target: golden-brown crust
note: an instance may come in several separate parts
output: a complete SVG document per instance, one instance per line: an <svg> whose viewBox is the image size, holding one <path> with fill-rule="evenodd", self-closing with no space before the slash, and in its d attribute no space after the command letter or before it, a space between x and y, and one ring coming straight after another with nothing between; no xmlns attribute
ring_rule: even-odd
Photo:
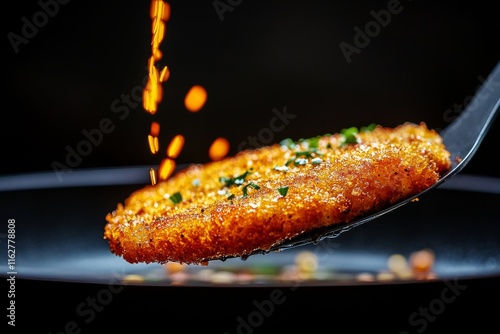
<svg viewBox="0 0 500 334"><path fill-rule="evenodd" d="M191 165L166 181L137 190L113 211L107 215L104 236L109 242L110 250L131 263L144 262L202 264L215 259L244 256L258 250L266 251L275 244L316 228L351 221L419 193L434 184L451 167L450 156L437 132L428 129L425 124L406 123L394 128L376 127L373 131L356 133L358 143L341 145L344 136L340 134L318 137L319 141L301 141L292 148L278 144L241 152L234 156L202 165ZM183 200L176 204L168 198L179 191ZM280 193L277 188L287 188L287 194Z"/></svg>

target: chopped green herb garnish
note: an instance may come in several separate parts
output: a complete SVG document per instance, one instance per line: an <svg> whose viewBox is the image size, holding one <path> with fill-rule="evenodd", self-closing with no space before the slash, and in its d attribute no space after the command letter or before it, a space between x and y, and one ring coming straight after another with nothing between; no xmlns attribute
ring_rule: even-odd
<svg viewBox="0 0 500 334"><path fill-rule="evenodd" d="M283 140L280 143L281 146L284 146L290 149L291 149L295 148L297 144L291 138L287 138Z"/></svg>
<svg viewBox="0 0 500 334"><path fill-rule="evenodd" d="M279 193L283 196L286 196L289 187L287 186L283 186L285 187L280 187L277 189Z"/></svg>
<svg viewBox="0 0 500 334"><path fill-rule="evenodd" d="M171 203L177 204L181 202L182 200L182 196L180 192L177 192L173 194L168 198L173 202Z"/></svg>
<svg viewBox="0 0 500 334"><path fill-rule="evenodd" d="M261 187L254 183L250 183L246 185L242 188L243 195L244 197L248 195L248 187L252 187L254 189L259 190L260 188Z"/></svg>
<svg viewBox="0 0 500 334"><path fill-rule="evenodd" d="M361 127L360 132L369 132L374 130L377 126L377 124L376 123L372 123L366 126Z"/></svg>
<svg viewBox="0 0 500 334"><path fill-rule="evenodd" d="M307 157L313 156L311 155L313 154L318 150L312 149L311 150L303 151L296 151L295 153L296 157L304 156Z"/></svg>
<svg viewBox="0 0 500 334"><path fill-rule="evenodd" d="M293 156L286 161L283 166L278 166L274 167L275 170L286 171L288 170L288 166L292 163L296 166L306 165L309 160L314 164L320 164L323 160L318 157L324 155L319 152L319 143L322 137L333 136L330 134L326 134L322 136L318 136L306 139L302 138L296 141L289 138L284 139L279 143L283 146L293 150L294 149L304 149L295 151ZM360 142L358 136L359 132L366 132L374 130L379 125L375 123L372 123L368 125L361 127L360 130L356 127L343 128L340 132L340 147L350 144L356 144ZM332 149L333 147L331 143L326 143L326 149ZM303 146L299 145L306 144Z"/></svg>
<svg viewBox="0 0 500 334"><path fill-rule="evenodd" d="M295 151L295 156L289 159L285 162L284 167L286 167L293 162L295 166L302 165L306 165L308 161L307 158L312 158L319 155L323 155L322 154L318 152L318 148L317 147L313 147L309 149L304 151ZM277 167L274 168L277 169Z"/></svg>
<svg viewBox="0 0 500 334"><path fill-rule="evenodd" d="M230 196L229 195L227 199L230 200L234 199L235 197L234 193L233 195L232 193Z"/></svg>
<svg viewBox="0 0 500 334"><path fill-rule="evenodd" d="M340 146L343 146L347 144L355 144L359 141L356 135L359 133L358 129L355 127L349 127L351 128L346 128L341 130L340 134L342 135L341 142Z"/></svg>
<svg viewBox="0 0 500 334"><path fill-rule="evenodd" d="M229 187L233 185L240 185L244 183L245 179L250 173L250 171L245 171L244 173L238 176L232 178L228 177L220 177L219 180L223 185L224 186Z"/></svg>
<svg viewBox="0 0 500 334"><path fill-rule="evenodd" d="M311 149L317 149L319 146L319 141L321 137L322 136L316 136L318 137L314 137L307 139L308 148Z"/></svg>
<svg viewBox="0 0 500 334"><path fill-rule="evenodd" d="M289 165L291 163L295 161L295 157L291 158L285 162L285 167Z"/></svg>

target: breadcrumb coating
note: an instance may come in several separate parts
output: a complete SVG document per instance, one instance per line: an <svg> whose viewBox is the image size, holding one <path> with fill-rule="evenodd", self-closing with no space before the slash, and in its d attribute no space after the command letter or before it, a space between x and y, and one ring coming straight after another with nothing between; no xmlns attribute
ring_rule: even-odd
<svg viewBox="0 0 500 334"><path fill-rule="evenodd" d="M134 192L105 217L104 239L108 240L111 252L131 263L158 263L175 262L189 264L205 264L209 261L231 257L244 257L257 251L266 251L283 241L315 229L335 224L348 223L417 194L436 183L451 166L450 155L436 131L428 129L425 123L416 124L407 122L394 128L377 126L369 131L341 132L294 142L290 140L257 149L243 151L231 157L204 164L193 164L166 180L155 185L148 185Z"/></svg>

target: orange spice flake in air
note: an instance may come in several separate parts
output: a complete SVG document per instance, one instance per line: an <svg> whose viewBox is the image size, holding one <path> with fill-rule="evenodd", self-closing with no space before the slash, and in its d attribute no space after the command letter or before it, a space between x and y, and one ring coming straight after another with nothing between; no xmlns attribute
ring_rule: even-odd
<svg viewBox="0 0 500 334"><path fill-rule="evenodd" d="M143 91L143 108L151 114L155 114L157 110L157 105L161 102L163 95L163 88L161 84L164 81L161 80L162 76L158 71L154 65L150 70L147 84ZM166 68L162 72L163 74L163 78L165 81L168 76L164 74L169 72Z"/></svg>
<svg viewBox="0 0 500 334"><path fill-rule="evenodd" d="M219 160L223 158L228 154L230 145L228 140L226 138L220 137L216 139L215 139L213 143L211 145L209 149L209 156L211 160L215 161Z"/></svg>
<svg viewBox="0 0 500 334"><path fill-rule="evenodd" d="M156 177L155 170L152 168L150 168L150 174L151 184L154 185L156 184Z"/></svg>
<svg viewBox="0 0 500 334"><path fill-rule="evenodd" d="M183 136L179 134L174 137L169 144L166 151L168 157L173 159L177 158L181 151L183 147L185 141Z"/></svg>
<svg viewBox="0 0 500 334"><path fill-rule="evenodd" d="M143 108L151 114L155 114L157 110L157 104L162 101L163 91L161 83L167 80L169 76L169 72L166 66L159 72L154 63L162 58L162 53L159 47L164 37L166 29L165 22L170 18L170 5L160 0L153 0L151 3L150 12L150 16L152 20L152 40L151 45L152 55L148 61L148 70L149 74L148 81L144 90L143 91Z"/></svg>
<svg viewBox="0 0 500 334"><path fill-rule="evenodd" d="M162 180L166 180L174 171L176 166L176 162L173 159L169 158L164 158L160 164L159 169L159 179Z"/></svg>
<svg viewBox="0 0 500 334"><path fill-rule="evenodd" d="M168 21L170 17L171 9L169 4L161 0L153 0L151 1L150 12L150 17L153 21L154 20ZM156 23L160 23L155 21L154 21ZM154 23L153 26L154 28Z"/></svg>
<svg viewBox="0 0 500 334"><path fill-rule="evenodd" d="M165 22L169 20L171 11L170 5L162 0L152 0L150 6L150 17L152 21L152 25L151 30L152 34L151 45L151 55L148 61L148 80L143 91L143 108L151 114L155 114L157 110L158 105L161 101L163 96L163 90L162 83L169 79L170 71L166 65L160 72L154 64L162 58L162 53L160 49L160 45L164 38L166 29ZM152 122L150 133L148 136L149 147L152 154L156 154L159 150L159 145L158 138L160 127L157 122ZM163 180L169 177L175 168L175 163L171 158L166 158L161 163L159 169L159 177ZM150 168L150 178L153 186L157 182L155 169Z"/></svg>
<svg viewBox="0 0 500 334"><path fill-rule="evenodd" d="M165 82L169 78L170 74L170 72L167 66L166 65L160 73L159 78L160 83L161 82Z"/></svg>
<svg viewBox="0 0 500 334"><path fill-rule="evenodd" d="M188 110L192 112L196 112L200 110L204 105L207 99L207 93L204 87L203 87L199 85L193 85L186 95L185 100L185 106Z"/></svg>
<svg viewBox="0 0 500 334"><path fill-rule="evenodd" d="M159 144L158 137L150 135L148 135L148 141L151 153L154 154L156 154L159 150Z"/></svg>
<svg viewBox="0 0 500 334"><path fill-rule="evenodd" d="M170 5L160 0L152 0L150 8L150 17L152 20L152 35L153 33L152 41L152 50L153 56L155 60L159 60L162 56L159 46L163 39L165 34L165 23L170 17Z"/></svg>
<svg viewBox="0 0 500 334"><path fill-rule="evenodd" d="M160 124L158 122L154 122L154 120L151 124L150 133L152 136L157 137L159 135L160 129Z"/></svg>
<svg viewBox="0 0 500 334"><path fill-rule="evenodd" d="M160 129L160 125L156 122L152 122L151 127L150 134L148 135L148 139L150 150L152 154L156 154L159 150L159 142L158 137Z"/></svg>

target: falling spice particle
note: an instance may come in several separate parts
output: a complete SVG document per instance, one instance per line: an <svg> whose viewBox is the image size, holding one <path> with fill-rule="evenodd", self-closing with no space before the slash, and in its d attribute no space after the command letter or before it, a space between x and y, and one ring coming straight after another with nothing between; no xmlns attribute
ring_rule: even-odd
<svg viewBox="0 0 500 334"><path fill-rule="evenodd" d="M209 149L209 156L211 160L215 161L219 160L223 158L228 154L230 146L229 142L226 138L220 137L216 139L215 139L213 143L211 145Z"/></svg>
<svg viewBox="0 0 500 334"><path fill-rule="evenodd" d="M178 134L172 139L167 148L166 152L168 157L173 159L177 158L181 151L183 147L185 139L183 135Z"/></svg>
<svg viewBox="0 0 500 334"><path fill-rule="evenodd" d="M150 174L151 184L154 185L156 184L156 174L154 169L152 168L150 168Z"/></svg>
<svg viewBox="0 0 500 334"><path fill-rule="evenodd" d="M160 126L158 122L152 122L151 125L150 134L155 137L157 137L159 134L160 130Z"/></svg>
<svg viewBox="0 0 500 334"><path fill-rule="evenodd" d="M159 78L160 82L164 82L169 79L170 73L170 72L167 66L165 66L161 72Z"/></svg>
<svg viewBox="0 0 500 334"><path fill-rule="evenodd" d="M204 105L207 99L207 93L204 87L203 87L199 85L193 85L186 95L185 100L185 106L189 112L198 112Z"/></svg>
<svg viewBox="0 0 500 334"><path fill-rule="evenodd" d="M160 125L156 122L152 122L151 126L150 133L148 136L148 141L151 153L156 154L159 150L159 141L158 137L160 129Z"/></svg>
<svg viewBox="0 0 500 334"><path fill-rule="evenodd" d="M150 135L148 135L148 141L151 153L154 154L155 154L158 152L159 148L159 144L158 137Z"/></svg>
<svg viewBox="0 0 500 334"><path fill-rule="evenodd" d="M149 114L155 114L157 110L158 104L162 101L163 93L162 83L169 79L170 71L166 65L160 72L155 64L161 59L163 55L160 49L160 45L164 38L166 30L165 22L169 20L171 12L171 8L169 4L161 0L152 0L150 4L150 11L149 15L152 21L151 31L152 35L151 42L151 55L148 59L147 67L148 71L148 80L143 91L143 107ZM184 142L184 137L178 135L172 141L167 149L167 158L163 159L160 164L158 170L158 176L159 180L166 180L175 171L176 163L173 159L179 155ZM159 135L160 127L159 123L153 121L151 124L150 134L148 136L148 141L151 153L156 154L159 150ZM150 169L150 177L152 186L157 183L157 177L154 169Z"/></svg>
<svg viewBox="0 0 500 334"><path fill-rule="evenodd" d="M169 19L171 14L171 8L169 4L161 0L152 0L150 4L151 31L152 35L151 40L151 56L147 59L148 79L143 92L143 106L144 110L153 115L157 112L158 104L162 101L163 95L163 88L162 84L170 78L170 69L165 65L160 71L156 65L161 59L163 55L160 49L160 45L165 36L166 30L166 23ZM163 181L170 177L176 168L176 164L175 160L179 155L184 145L184 136L177 134L170 142L166 150L167 157L162 160L158 169L158 179ZM186 95L184 103L188 111L193 112L198 112L205 105L207 98L207 92L205 88L199 85L193 85ZM212 146L209 153L212 160L218 160L227 155L229 148L229 143L224 139L218 139ZM152 121L150 133L148 136L149 147L152 154L157 154L159 150L159 138L160 124ZM150 174L151 182L154 186L157 182L157 176L155 170L151 169Z"/></svg>
<svg viewBox="0 0 500 334"><path fill-rule="evenodd" d="M151 56L148 60L148 73L149 71L148 81L144 90L143 91L143 107L148 113L155 114L157 110L157 105L162 99L163 93L162 82L168 79L169 75L168 69L165 67L159 72L154 63L158 61L162 58L162 53L160 49L160 45L164 37L166 29L165 22L170 18L170 5L160 0L153 0L151 3L150 12L150 16L152 20L152 29Z"/></svg>
<svg viewBox="0 0 500 334"><path fill-rule="evenodd" d="M176 165L175 161L174 160L169 158L164 158L160 164L159 171L159 179L161 180L165 180L169 177L171 176L175 169Z"/></svg>

